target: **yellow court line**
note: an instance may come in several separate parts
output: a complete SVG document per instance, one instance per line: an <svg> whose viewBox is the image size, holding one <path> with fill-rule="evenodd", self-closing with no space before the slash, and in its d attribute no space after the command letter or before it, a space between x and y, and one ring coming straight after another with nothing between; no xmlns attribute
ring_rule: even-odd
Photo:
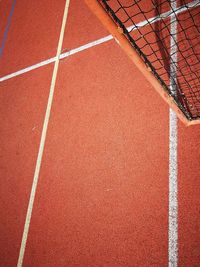
<svg viewBox="0 0 200 267"><path fill-rule="evenodd" d="M22 266L24 257L27 240L30 224L34 202L37 187L39 176L41 165L44 148L46 137L47 131L50 115L53 99L54 94L57 75L58 71L59 63L59 59L61 52L63 41L65 28L68 14L70 0L66 0L64 12L60 34L57 50L56 59L54 66L51 83L50 88L49 96L44 120L42 132L40 142L38 154L36 163L35 170L32 187L26 216L20 250L19 254L17 267L21 267Z"/></svg>

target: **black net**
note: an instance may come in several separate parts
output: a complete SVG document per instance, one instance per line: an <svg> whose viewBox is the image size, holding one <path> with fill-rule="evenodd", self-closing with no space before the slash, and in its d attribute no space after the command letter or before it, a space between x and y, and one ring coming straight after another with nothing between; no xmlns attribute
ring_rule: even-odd
<svg viewBox="0 0 200 267"><path fill-rule="evenodd" d="M114 21L123 31L126 37L152 72L162 85L164 89L172 96L179 107L184 113L189 120L200 119L200 0L191 2L184 0L119 0L99 0L102 6Z"/></svg>

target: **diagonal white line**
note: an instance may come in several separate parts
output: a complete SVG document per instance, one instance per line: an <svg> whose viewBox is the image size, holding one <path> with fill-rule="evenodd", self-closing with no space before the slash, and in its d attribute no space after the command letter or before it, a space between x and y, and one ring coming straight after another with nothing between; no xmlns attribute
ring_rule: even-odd
<svg viewBox="0 0 200 267"><path fill-rule="evenodd" d="M49 59L48 59L38 63L25 68L20 70L4 76L0 78L0 82L2 82L6 80L10 79L23 74L27 72L29 72L33 70L41 67L47 65L56 61L56 57L54 57Z"/></svg>
<svg viewBox="0 0 200 267"><path fill-rule="evenodd" d="M64 32L65 29L68 12L70 0L66 0L66 1L62 23L59 40L57 50L56 61L55 61L50 90L44 121L43 126L40 142L38 154L33 181L27 212L26 217L23 233L21 244L18 261L17 267L21 267L23 263L23 261L26 245L29 230L32 213L35 197L37 187L39 176L41 165L44 148L46 137L47 131L50 115L53 99L56 81L58 71L59 63L59 55L60 57L63 42Z"/></svg>
<svg viewBox="0 0 200 267"><path fill-rule="evenodd" d="M0 78L0 82L7 80L33 70L49 64L55 62L57 58L56 57L52 57L52 58L45 60L33 65L20 70L7 75ZM105 37L104 37L97 40L89 43L87 44L71 50L60 55L59 58L59 59L63 59L72 55L80 52L87 49L95 46L106 42L114 38L110 35Z"/></svg>
<svg viewBox="0 0 200 267"><path fill-rule="evenodd" d="M113 39L114 38L110 35L109 35L105 37L89 43L85 45L79 47L71 50L60 55L60 59L63 59L72 55L80 52L93 47L106 42Z"/></svg>
<svg viewBox="0 0 200 267"><path fill-rule="evenodd" d="M71 50L67 52L60 55L60 59L63 59L80 52L98 45L109 41L113 39L114 38L110 35L106 36L97 40L81 46L77 48ZM0 82L1 82L23 74L25 73L41 67L47 65L56 61L56 57L53 57L46 60L40 62L31 66L27 67L2 77L0 77ZM200 5L200 1L198 0L193 1L193 2L175 9L174 12L177 14L183 12L187 10L187 8L191 8L196 7ZM159 16L153 17L148 20L152 23L154 23L164 18L172 16L173 15L170 10L169 12L164 13ZM128 31L132 31L136 29L137 28L143 27L148 24L146 20L139 23L134 26L131 26L127 28Z"/></svg>

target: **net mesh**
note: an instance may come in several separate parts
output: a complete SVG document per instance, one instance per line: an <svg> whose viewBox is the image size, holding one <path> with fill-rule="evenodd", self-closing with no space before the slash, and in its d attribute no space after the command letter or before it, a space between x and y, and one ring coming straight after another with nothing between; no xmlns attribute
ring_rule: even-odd
<svg viewBox="0 0 200 267"><path fill-rule="evenodd" d="M189 120L200 119L200 0L191 2L184 0L153 0L149 1L143 0L99 0L102 6L114 21L123 31L126 37L152 72L162 85L164 89L172 96L179 107L184 113Z"/></svg>

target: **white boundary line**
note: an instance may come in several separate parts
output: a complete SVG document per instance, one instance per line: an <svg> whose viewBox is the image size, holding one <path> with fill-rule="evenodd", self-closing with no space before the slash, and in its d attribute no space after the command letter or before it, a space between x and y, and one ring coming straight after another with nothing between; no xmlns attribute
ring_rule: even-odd
<svg viewBox="0 0 200 267"><path fill-rule="evenodd" d="M168 266L171 267L177 267L178 265L178 182L177 175L178 177L177 155L177 145L178 141L177 132L177 117L175 113L170 108L169 121L170 119L169 126L169 213L168 246Z"/></svg>
<svg viewBox="0 0 200 267"><path fill-rule="evenodd" d="M26 217L23 234L21 244L18 261L17 267L21 267L23 263L23 261L26 245L29 230L32 213L34 202L37 187L39 176L44 148L46 137L48 125L53 99L56 81L58 71L59 63L59 55L60 57L62 47L64 34L66 23L68 12L70 0L66 0L66 1L62 23L59 40L57 50L56 61L55 61L50 90L45 117L42 131L39 149L38 154L33 181L30 197L27 212Z"/></svg>
<svg viewBox="0 0 200 267"><path fill-rule="evenodd" d="M23 74L25 73L41 67L47 65L56 61L56 57L53 57L46 60L42 61L38 63L22 69L7 75L0 77L0 82L1 82ZM67 52L60 55L60 59L63 59L82 51L93 47L100 44L104 43L113 39L114 38L110 35L107 36L94 41L87 44L71 50ZM196 7L200 5L200 1L198 0L193 1L193 2L181 7L177 8L174 10L176 14L183 12L187 10L187 8L191 8ZM154 23L164 18L172 16L171 12L168 12L164 13L160 16L153 17L148 20L152 23ZM131 26L127 28L129 32L130 31L135 30L137 26L137 28L139 28L144 26L148 23L147 22L146 20L136 24L136 26L135 27Z"/></svg>
<svg viewBox="0 0 200 267"><path fill-rule="evenodd" d="M168 267L178 267L178 176L177 153L177 117L174 111L170 109L169 116L169 216L168 221L169 219L168 234ZM177 21L176 16L171 16L171 25L170 34L171 32L170 45L171 49L170 50L171 59L170 66L170 89L172 94L176 95L176 88L175 82L177 78L176 75L177 70L176 66L177 58ZM177 7L176 0L171 0L171 7L174 11Z"/></svg>

